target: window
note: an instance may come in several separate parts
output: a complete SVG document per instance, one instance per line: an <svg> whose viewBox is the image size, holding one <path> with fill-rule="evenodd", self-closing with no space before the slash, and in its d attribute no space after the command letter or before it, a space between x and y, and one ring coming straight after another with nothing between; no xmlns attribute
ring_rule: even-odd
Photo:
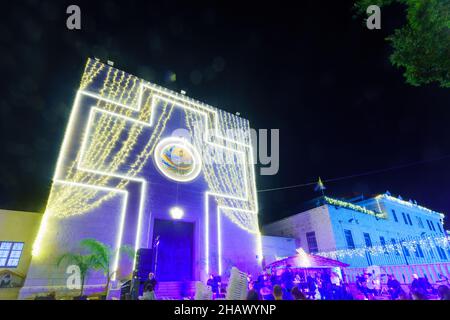
<svg viewBox="0 0 450 320"><path fill-rule="evenodd" d="M441 259L443 260L447 260L447 257L444 250L441 247L437 246L436 247L436 248Z"/></svg>
<svg viewBox="0 0 450 320"><path fill-rule="evenodd" d="M436 258L435 257L434 250L432 249L430 249L429 252L432 259Z"/></svg>
<svg viewBox="0 0 450 320"><path fill-rule="evenodd" d="M416 216L417 224L418 222L419 227L423 229L424 227L423 222L421 218Z"/></svg>
<svg viewBox="0 0 450 320"><path fill-rule="evenodd" d="M410 256L409 250L405 247L401 247L403 248L403 253L404 251L405 256Z"/></svg>
<svg viewBox="0 0 450 320"><path fill-rule="evenodd" d="M21 256L24 244L25 243L19 242L14 242L0 241L0 267L13 268L17 267Z"/></svg>
<svg viewBox="0 0 450 320"><path fill-rule="evenodd" d="M372 247L372 244L370 236L368 233L363 233L365 242L365 244L367 248ZM368 265L373 265L372 258L370 253L367 249L365 253L365 254L367 261Z"/></svg>
<svg viewBox="0 0 450 320"><path fill-rule="evenodd" d="M398 222L398 220L395 210L392 209L392 212L395 222Z"/></svg>
<svg viewBox="0 0 450 320"><path fill-rule="evenodd" d="M409 250L404 246L403 246L402 242L401 245L403 252L405 256L410 256Z"/></svg>
<svg viewBox="0 0 450 320"><path fill-rule="evenodd" d="M431 225L433 231L437 231L436 230L432 221L430 221L430 225Z"/></svg>
<svg viewBox="0 0 450 320"><path fill-rule="evenodd" d="M380 242L383 248L385 254L389 254L386 247L386 242L384 237L382 236L380 236Z"/></svg>
<svg viewBox="0 0 450 320"><path fill-rule="evenodd" d="M372 247L372 244L370 236L368 233L363 233L366 247Z"/></svg>
<svg viewBox="0 0 450 320"><path fill-rule="evenodd" d="M409 214L407 214L407 218L410 225L412 226L412 222L411 218Z"/></svg>
<svg viewBox="0 0 450 320"><path fill-rule="evenodd" d="M419 257L419 253L417 247L417 245L415 245L415 248L414 253L416 257Z"/></svg>
<svg viewBox="0 0 450 320"><path fill-rule="evenodd" d="M315 232L309 232L305 234L307 235L306 236L309 250L310 253L317 253L318 251L318 247L316 239Z"/></svg>
<svg viewBox="0 0 450 320"><path fill-rule="evenodd" d="M422 249L420 245L421 244L416 244L415 250L416 249L415 253L417 257L422 257L423 259L424 255Z"/></svg>
<svg viewBox="0 0 450 320"><path fill-rule="evenodd" d="M407 220L406 215L403 211L402 213L403 219L405 224L409 224Z"/></svg>
<svg viewBox="0 0 450 320"><path fill-rule="evenodd" d="M347 244L347 248L350 249L355 249L355 247L354 242L351 230L344 230L344 232Z"/></svg>
<svg viewBox="0 0 450 320"><path fill-rule="evenodd" d="M400 254L397 248L396 241L393 237L391 240L391 242L394 247L395 253L396 255L400 255Z"/></svg>
<svg viewBox="0 0 450 320"><path fill-rule="evenodd" d="M440 232L443 233L443 229L441 227L440 223L436 223Z"/></svg>

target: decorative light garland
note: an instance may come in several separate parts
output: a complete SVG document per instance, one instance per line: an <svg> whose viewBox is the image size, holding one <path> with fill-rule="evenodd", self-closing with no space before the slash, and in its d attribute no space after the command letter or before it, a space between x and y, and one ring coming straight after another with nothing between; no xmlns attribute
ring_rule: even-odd
<svg viewBox="0 0 450 320"><path fill-rule="evenodd" d="M386 215L385 214L381 212L377 212L373 210L368 209L362 206L340 200L335 199L325 196L325 201L326 203L331 205L345 208L360 212L365 214L372 215L378 218L381 218L386 219Z"/></svg>
<svg viewBox="0 0 450 320"><path fill-rule="evenodd" d="M206 129L200 115L197 113L185 110L186 117L186 126L191 133L194 145L203 150L203 166L202 170L211 191L218 194L229 194L235 197L243 196L246 192L246 185L250 184L251 175L243 176L244 169L243 166L247 166L248 171L252 164L235 160L230 163L220 164L217 160L217 150L209 148L204 148L203 134ZM253 192L248 194L249 200L245 202L230 198L216 197L216 201L219 206L230 207L227 209L222 210L233 222L242 228L252 233L259 232L257 215L250 212L256 209L252 204L256 203ZM242 135L232 137L243 142L250 140L250 133L247 122L241 126L237 126ZM231 124L224 115L221 120L228 128L238 123ZM238 146L237 149L244 153L248 152L244 147Z"/></svg>
<svg viewBox="0 0 450 320"><path fill-rule="evenodd" d="M375 199L385 199L390 201L395 202L401 205L412 207L414 207L421 210L431 214L436 214L438 215L442 218L444 218L444 214L419 205L414 203L397 198L385 193L386 194L381 194L376 196Z"/></svg>
<svg viewBox="0 0 450 320"><path fill-rule="evenodd" d="M362 257L367 253L374 255L397 253L400 253L405 247L408 251L415 252L419 251L418 244L422 250L432 250L438 247L447 249L450 248L450 243L446 236L433 237L429 236L423 238L411 240L399 240L397 244L390 243L385 245L379 244L368 247L366 246L353 249L346 249L331 251L323 251L316 254L328 258L337 259L347 257L359 256Z"/></svg>
<svg viewBox="0 0 450 320"><path fill-rule="evenodd" d="M79 150L77 157L68 170L64 180L73 182L99 186L107 186L111 179L111 176L100 176L81 170L75 170L76 162L82 161L83 166L99 171L113 172L131 156L131 152L144 128L138 122L134 122L128 131L127 137L118 150L116 149L121 137L125 132L127 121L114 115L119 114L130 118L133 111L129 109L125 110L118 108L117 104L107 103L103 100L97 99L96 109L101 115L94 127L95 129L91 135L92 138L86 150ZM99 189L84 189L73 185L64 185L53 188L46 208L57 216L65 216L87 212L99 206L105 201L115 196L114 191L99 197ZM136 84L140 79L131 75L125 76L125 72L108 68L103 85L100 91L100 96L109 99L115 99L119 102L133 104L137 98L137 93L131 94L133 90L137 91ZM148 142L130 168L124 175L134 177L146 162L154 147L160 135L164 131L165 125L170 116L173 106L166 113L167 103L166 103ZM82 88L87 88L87 81L91 82L101 72L93 67L99 64L96 60L91 68L89 67L91 60L89 60L86 69L85 76L82 81ZM149 95L142 108L137 120L141 122L148 122L151 110L150 99ZM115 186L116 189L124 189L129 181L124 179ZM116 151L110 162L106 160ZM125 80L125 85L121 85ZM88 123L88 128L92 127Z"/></svg>

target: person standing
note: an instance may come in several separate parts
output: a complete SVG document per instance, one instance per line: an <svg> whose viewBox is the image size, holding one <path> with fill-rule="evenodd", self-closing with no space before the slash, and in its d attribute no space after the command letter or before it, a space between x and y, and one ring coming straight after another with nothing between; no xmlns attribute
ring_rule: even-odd
<svg viewBox="0 0 450 320"><path fill-rule="evenodd" d="M289 292L289 294L292 289L293 285L293 274L290 268L292 266L288 265L287 265L284 271L281 276L281 283L286 289Z"/></svg>
<svg viewBox="0 0 450 320"><path fill-rule="evenodd" d="M358 290L363 294L365 300L368 300L369 298L367 286L365 276L363 275L361 275L357 277L356 285Z"/></svg>
<svg viewBox="0 0 450 320"><path fill-rule="evenodd" d="M216 277L212 274L211 274L207 282L207 286L211 287L211 290L213 294L214 298L216 298L218 294L219 288L218 289L218 284L216 280Z"/></svg>
<svg viewBox="0 0 450 320"><path fill-rule="evenodd" d="M279 285L275 285L273 288L273 295L275 300L283 300L283 291L281 286Z"/></svg>
<svg viewBox="0 0 450 320"><path fill-rule="evenodd" d="M257 290L253 289L252 289L248 291L247 295L246 300L260 300L259 294Z"/></svg>
<svg viewBox="0 0 450 320"><path fill-rule="evenodd" d="M376 291L375 288L374 278L373 277L371 273L365 275L367 292L368 296L367 295L368 299L373 299Z"/></svg>
<svg viewBox="0 0 450 320"><path fill-rule="evenodd" d="M155 278L154 273L149 273L148 279L144 282L143 295L142 300L156 300L155 290L157 283L156 279Z"/></svg>
<svg viewBox="0 0 450 320"><path fill-rule="evenodd" d="M413 274L413 280L410 286L411 290L411 294L418 293L419 293L420 298L422 296L425 296L427 293L427 289L424 281L420 279L418 275L417 274Z"/></svg>
<svg viewBox="0 0 450 320"><path fill-rule="evenodd" d="M316 290L317 288L315 279L310 275L308 273L307 280L308 294L308 298L314 300L314 298L316 294Z"/></svg>
<svg viewBox="0 0 450 320"><path fill-rule="evenodd" d="M387 285L391 299L392 300L397 300L399 297L402 291L402 289L399 281L395 279L396 278L392 275L389 275L388 278Z"/></svg>
<svg viewBox="0 0 450 320"><path fill-rule="evenodd" d="M438 288L438 295L441 301L442 300L450 300L450 291L448 286L444 285L440 285Z"/></svg>
<svg viewBox="0 0 450 320"><path fill-rule="evenodd" d="M291 289L291 293L293 300L307 300L307 298L304 294L299 288L298 286L294 286L292 290Z"/></svg>
<svg viewBox="0 0 450 320"><path fill-rule="evenodd" d="M262 274L260 274L257 279L257 281L255 281L253 285L253 289L254 289L258 292L260 292L260 290L263 286L264 288L264 275Z"/></svg>
<svg viewBox="0 0 450 320"><path fill-rule="evenodd" d="M323 300L332 300L333 298L333 290L330 275L327 271L324 271L321 275L322 291L320 292L322 301Z"/></svg>
<svg viewBox="0 0 450 320"><path fill-rule="evenodd" d="M276 270L274 267L271 271L270 280L272 286L276 285L277 283L278 285L278 280L276 272Z"/></svg>

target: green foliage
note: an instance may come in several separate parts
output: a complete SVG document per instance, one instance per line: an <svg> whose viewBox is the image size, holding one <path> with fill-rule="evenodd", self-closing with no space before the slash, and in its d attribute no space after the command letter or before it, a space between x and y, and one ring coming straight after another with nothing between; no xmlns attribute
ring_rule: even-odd
<svg viewBox="0 0 450 320"><path fill-rule="evenodd" d="M110 247L94 239L85 239L80 242L80 247L84 249L89 252L93 257L93 261L92 268L96 270L102 270L105 274L109 274L110 264L110 260L112 253Z"/></svg>
<svg viewBox="0 0 450 320"><path fill-rule="evenodd" d="M365 10L369 4L374 4L385 6L395 2L406 4L407 11L407 21L406 25L399 29L395 30L394 34L386 38L390 42L394 50L390 58L391 63L397 67L401 67L405 69L404 75L406 79L406 82L414 86L419 86L436 82L442 87L450 88L450 0L358 0L355 5L355 9L358 14L365 14Z"/></svg>
<svg viewBox="0 0 450 320"><path fill-rule="evenodd" d="M108 290L111 279L114 274L111 270L111 260L115 253L111 248L111 247L95 239L88 238L81 240L79 246L82 251L88 252L88 254L72 253L66 253L59 257L57 264L58 268L64 260L69 264L77 265L80 269L82 283L81 294L82 296L83 294L84 283L89 270L93 270L102 271L105 275L107 279L107 282L105 286L105 293ZM120 253L127 255L131 259L133 259L135 255L134 249L129 246L123 246L119 249Z"/></svg>
<svg viewBox="0 0 450 320"><path fill-rule="evenodd" d="M93 269L97 263L95 258L93 254L84 255L77 253L69 253L62 254L58 259L56 264L58 268L64 260L68 264L72 264L78 266L80 270L81 286L80 295L82 296L84 292L84 288L85 280L90 269Z"/></svg>

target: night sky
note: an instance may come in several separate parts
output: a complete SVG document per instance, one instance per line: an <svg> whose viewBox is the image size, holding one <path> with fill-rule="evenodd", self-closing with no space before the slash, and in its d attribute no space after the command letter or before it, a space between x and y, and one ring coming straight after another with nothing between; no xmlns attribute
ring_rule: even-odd
<svg viewBox="0 0 450 320"><path fill-rule="evenodd" d="M237 2L234 6L230 2L146 1L36 1L11 1L3 4L0 26L1 59L0 132L0 208L43 212L59 150L75 94L87 57L98 57L103 61L112 60L117 68L176 91L185 90L189 96L233 113L238 112L257 129L280 129L280 170L276 176L257 176L257 187L261 190L315 182L320 175L325 182L327 195L335 197L351 197L362 193L367 196L389 190L392 194L417 200L420 204L445 213L450 212L450 91L437 86L415 87L406 84L401 70L392 66L388 59L391 49L385 38L405 22L402 6L382 9L382 30L367 30L362 19L353 17L352 1L300 1L300 7L281 2ZM259 193L261 220L265 223L295 213L304 202L318 196L310 186ZM78 3L82 12L82 31L69 31L66 27L66 7ZM168 80L173 72L176 76L175 83ZM326 182L334 178L357 176Z"/></svg>

